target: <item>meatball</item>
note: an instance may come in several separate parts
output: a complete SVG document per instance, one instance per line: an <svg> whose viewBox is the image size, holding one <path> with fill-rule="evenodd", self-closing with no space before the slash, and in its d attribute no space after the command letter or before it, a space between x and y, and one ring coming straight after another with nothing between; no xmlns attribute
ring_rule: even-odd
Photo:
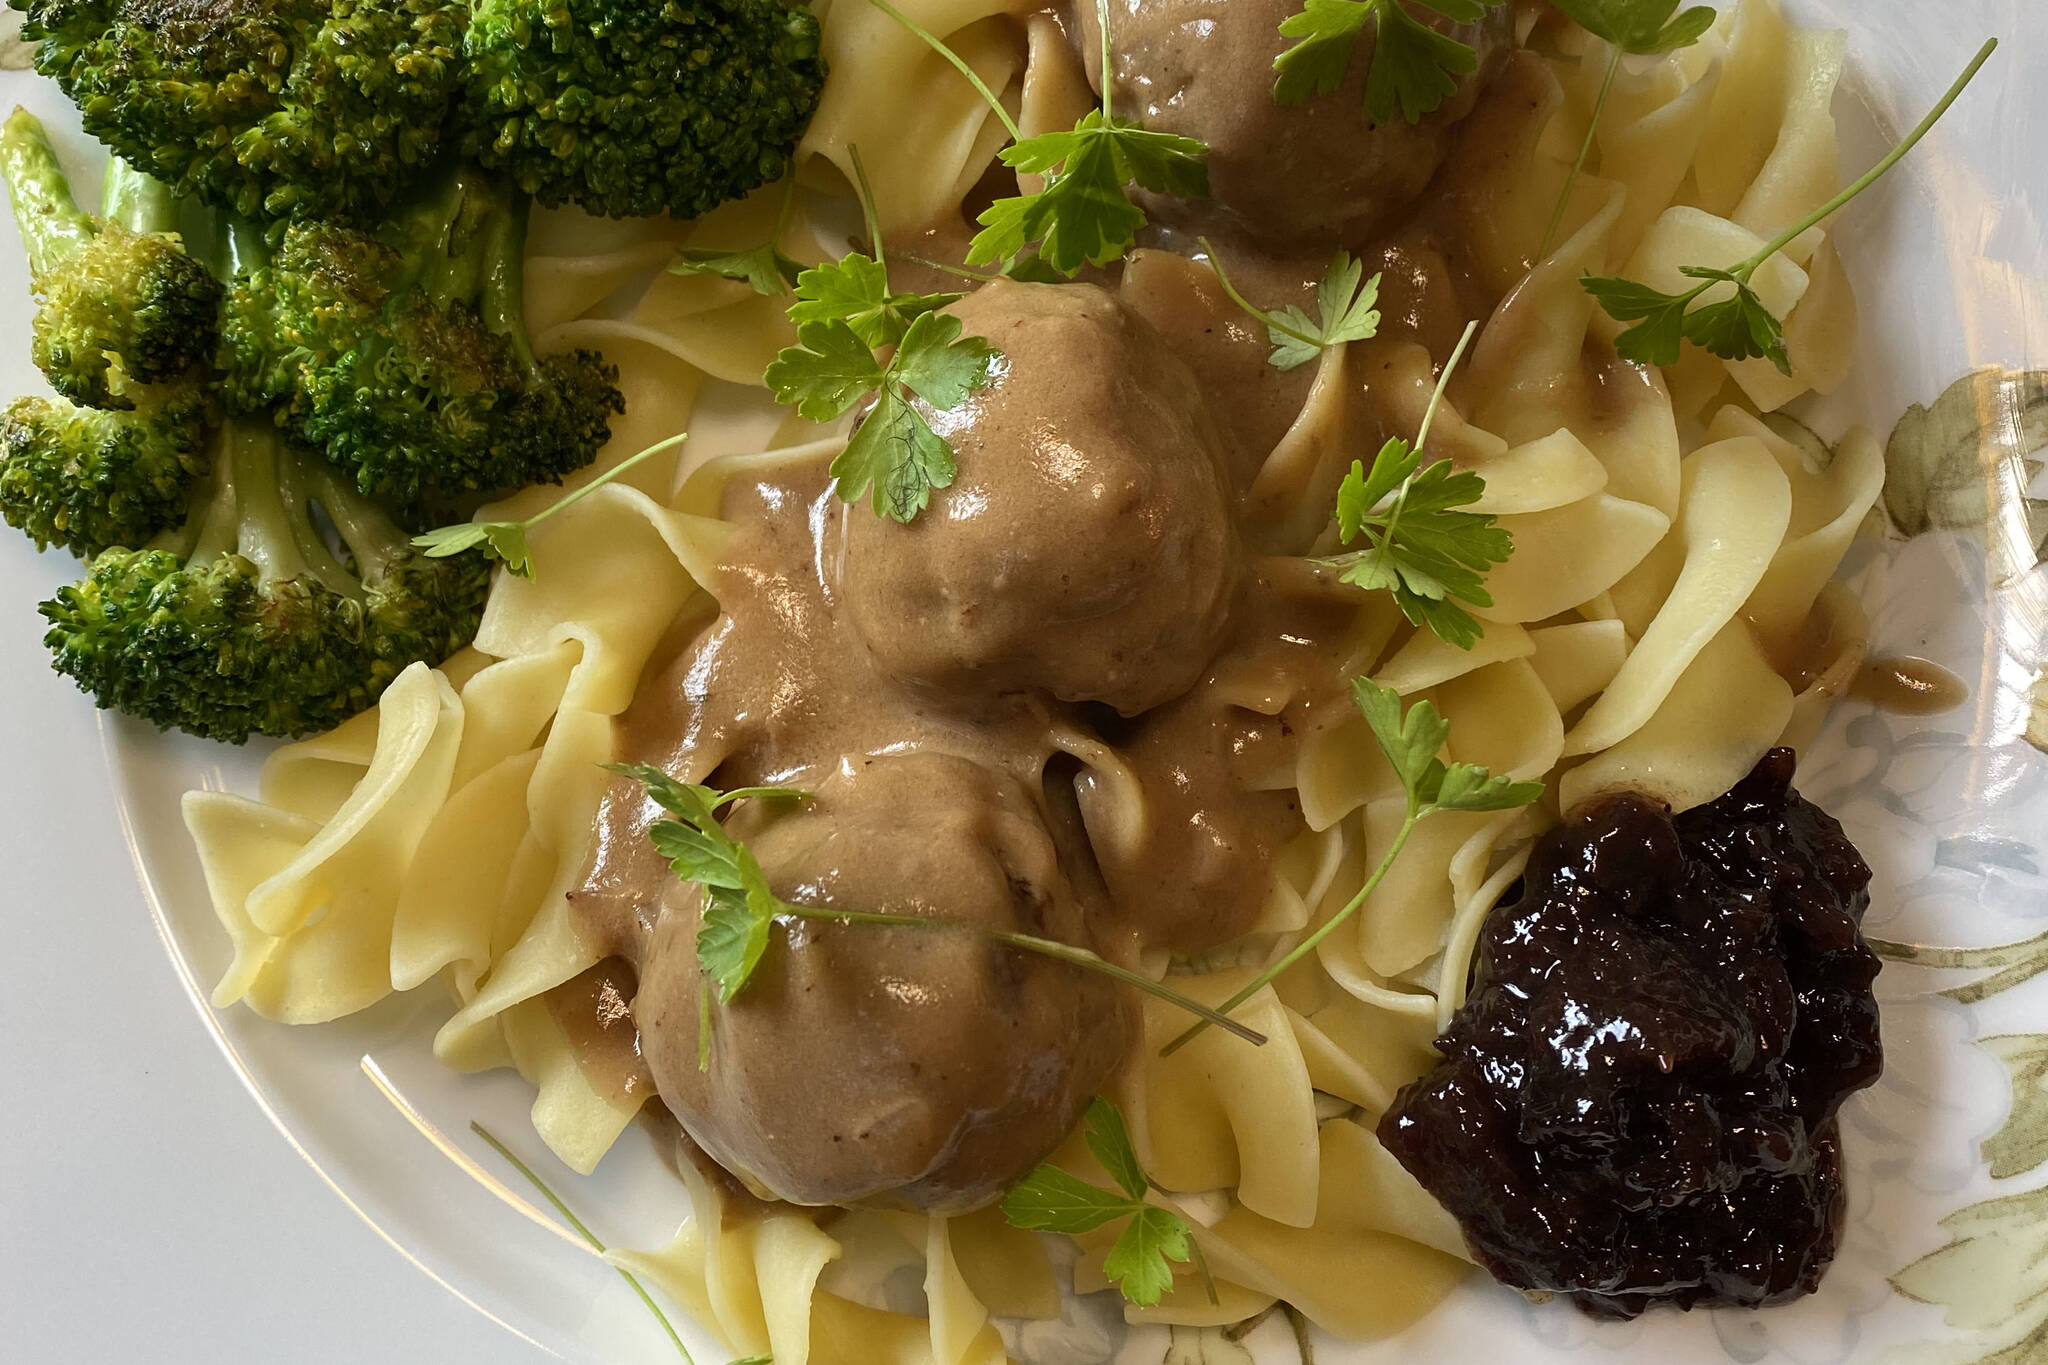
<svg viewBox="0 0 2048 1365"><path fill-rule="evenodd" d="M1301 105L1280 105L1273 99L1274 60L1295 43L1278 32L1280 23L1301 8L1296 0L1112 0L1111 15L1116 110L1153 129L1198 138L1207 144L1212 197L1206 201L1151 200L1146 206L1159 220L1209 228L1201 215L1215 215L1266 247L1283 250L1353 245L1384 229L1421 194L1445 158L1455 126L1466 117L1511 44L1510 9L1496 6L1476 23L1456 25L1428 10L1413 9L1416 18L1477 48L1479 67L1447 102L1412 125L1399 116L1378 124L1365 113L1365 86L1376 36L1370 26L1360 35L1342 84L1330 95L1313 95ZM1092 82L1100 89L1100 35L1093 4L1082 3L1081 44Z"/></svg>
<svg viewBox="0 0 2048 1365"><path fill-rule="evenodd" d="M1792 791L1793 752L1780 748L1724 798L1675 818L1666 809L1632 793L1594 803L1537 844L1521 898L1492 912L1477 950L1472 997L1438 1043L1447 1060L1400 1094L1378 1128L1383 1143L1460 1221L1477 1260L1509 1285L1564 1293L1595 1314L1631 1318L1653 1304L1759 1306L1813 1291L1836 1249L1843 1197L1837 1110L1847 1095L1874 1082L1883 1063L1872 983L1880 964L1859 933L1871 873L1835 821Z"/></svg>
<svg viewBox="0 0 2048 1365"><path fill-rule="evenodd" d="M1064 1139L1124 1054L1127 1021L1116 984L1076 967L999 945L975 933L792 921L778 927L749 985L732 1003L717 1008L708 1069L698 1058L698 904L695 895L666 909L649 943L634 1008L660 1097L704 1151L763 1194L806 1205L872 1202L943 1212L967 1211L998 1197ZM802 809L788 813L744 812L734 820L779 895L792 903L960 920L1086 944L1087 927L1038 804L1021 784L962 758L915 754L844 761Z"/></svg>
<svg viewBox="0 0 2048 1365"><path fill-rule="evenodd" d="M1003 354L992 385L952 411L925 414L957 454L958 476L913 523L902 524L849 509L836 586L849 618L883 673L935 690L986 696L1040 687L1063 700L1101 702L1131 716L1183 693L1200 678L1223 637L1241 566L1221 439L1193 375L1154 328L1101 288L994 282L952 306L967 334L983 336Z"/></svg>

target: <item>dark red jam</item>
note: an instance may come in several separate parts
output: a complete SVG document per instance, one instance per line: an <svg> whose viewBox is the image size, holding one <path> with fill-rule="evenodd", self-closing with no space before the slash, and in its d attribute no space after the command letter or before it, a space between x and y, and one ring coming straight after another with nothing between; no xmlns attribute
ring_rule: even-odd
<svg viewBox="0 0 2048 1365"><path fill-rule="evenodd" d="M1519 897L1492 912L1475 954L1471 995L1438 1043L1445 1061L1402 1092L1377 1129L1386 1146L1460 1221L1475 1259L1507 1285L1565 1294L1594 1314L1631 1318L1654 1304L1760 1306L1811 1292L1835 1253L1844 1198L1836 1112L1847 1095L1874 1082L1883 1063L1872 985L1881 964L1859 934L1871 873L1836 821L1792 790L1794 754L1777 749L1721 800L1679 816L1638 795L1612 796L1578 811L1537 845Z"/></svg>

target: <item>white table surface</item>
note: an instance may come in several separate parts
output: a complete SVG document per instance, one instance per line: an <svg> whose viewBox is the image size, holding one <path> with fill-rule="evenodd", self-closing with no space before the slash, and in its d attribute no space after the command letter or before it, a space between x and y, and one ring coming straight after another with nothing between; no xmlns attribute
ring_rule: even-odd
<svg viewBox="0 0 2048 1365"><path fill-rule="evenodd" d="M418 1271L356 1216L272 1126L219 1055L167 962L120 838L94 710L35 648L37 601L76 571L65 558L42 557L12 533L0 538L0 772L5 774L0 843L9 878L0 966L0 1360L28 1365L197 1365L362 1365L366 1362L517 1365L557 1358L506 1333ZM22 359L4 355L0 371L14 371Z"/></svg>

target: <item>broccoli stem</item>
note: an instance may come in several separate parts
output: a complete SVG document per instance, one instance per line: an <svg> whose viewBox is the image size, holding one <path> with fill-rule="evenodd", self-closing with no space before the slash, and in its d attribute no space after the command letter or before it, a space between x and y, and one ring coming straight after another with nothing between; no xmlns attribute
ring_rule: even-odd
<svg viewBox="0 0 2048 1365"><path fill-rule="evenodd" d="M478 314L488 330L507 339L517 363L530 381L537 378L539 368L524 321L524 287L523 264L531 200L521 193L513 204L493 215L483 231L483 275Z"/></svg>
<svg viewBox="0 0 2048 1365"><path fill-rule="evenodd" d="M231 548L256 564L265 583L295 577L306 567L301 537L295 533L283 484L285 455L282 438L252 422L238 422L228 425L223 459L232 469L234 523Z"/></svg>
<svg viewBox="0 0 2048 1365"><path fill-rule="evenodd" d="M360 494L351 483L325 462L306 461L303 465L307 491L320 506L354 559L353 578L374 581L396 562L412 553L411 537L378 506Z"/></svg>
<svg viewBox="0 0 2048 1365"><path fill-rule="evenodd" d="M97 228L90 217L79 208L63 170L39 120L19 106L0 126L0 177L6 180L33 277L40 280L94 237Z"/></svg>
<svg viewBox="0 0 2048 1365"><path fill-rule="evenodd" d="M205 499L195 499L184 525L160 534L149 548L168 551L189 562L202 558L215 558L233 548L236 525L234 471L232 462L226 456L227 430L215 434L212 466L207 479Z"/></svg>
<svg viewBox="0 0 2048 1365"><path fill-rule="evenodd" d="M233 280L253 273L270 263L273 253L263 229L240 216L225 216L225 230L219 233L218 258L214 263L218 274L225 280Z"/></svg>
<svg viewBox="0 0 2048 1365"><path fill-rule="evenodd" d="M279 500L286 518L284 529L292 536L300 572L310 574L336 594L361 599L365 594L359 577L332 551L324 529L315 519L314 506L320 481L315 462L287 448L280 452Z"/></svg>
<svg viewBox="0 0 2048 1365"><path fill-rule="evenodd" d="M178 226L179 202L166 186L117 156L110 158L102 193L103 217L139 234L176 232Z"/></svg>
<svg viewBox="0 0 2048 1365"><path fill-rule="evenodd" d="M478 223L488 220L498 200L489 182L477 172L463 172L452 177L438 194L420 203L400 221L394 244L402 259L397 276L388 283L395 298L416 287L443 301L468 302L474 297L481 268Z"/></svg>
<svg viewBox="0 0 2048 1365"><path fill-rule="evenodd" d="M487 227L502 211L501 201L490 185L477 175L458 176L448 204L442 236L419 283L430 294L441 300L472 303L478 295L485 266L484 252Z"/></svg>
<svg viewBox="0 0 2048 1365"><path fill-rule="evenodd" d="M190 563L206 563L235 552L255 564L264 583L310 576L337 593L361 598L363 589L355 574L332 553L312 516L310 504L315 496L330 506L324 483L325 468L291 450L273 426L258 417L228 421L217 434L212 489L180 530L159 539L156 546L178 553Z"/></svg>
<svg viewBox="0 0 2048 1365"><path fill-rule="evenodd" d="M540 368L524 324L524 249L531 203L529 196L507 190L500 182L474 171L457 174L441 194L410 214L402 232L404 264L393 295L415 285L441 301L472 305L488 331L505 339L527 380L538 380Z"/></svg>

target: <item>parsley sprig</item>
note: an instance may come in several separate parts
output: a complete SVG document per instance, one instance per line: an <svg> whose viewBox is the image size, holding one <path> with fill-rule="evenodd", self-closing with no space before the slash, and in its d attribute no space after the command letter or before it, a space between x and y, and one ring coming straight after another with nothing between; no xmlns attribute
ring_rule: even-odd
<svg viewBox="0 0 2048 1365"><path fill-rule="evenodd" d="M1496 776L1483 766L1445 762L1438 756L1449 739L1450 727L1430 701L1420 701L1403 713L1399 694L1361 677L1352 683L1353 699L1404 790L1407 805L1404 819L1377 866L1354 897L1337 913L1218 1008L1226 1015L1312 952L1324 939L1351 920L1360 910L1400 856L1416 826L1432 815L1449 812L1482 813L1518 809L1541 798L1544 784ZM1199 1021L1167 1045L1160 1055L1172 1055L1207 1028L1207 1020Z"/></svg>
<svg viewBox="0 0 2048 1365"><path fill-rule="evenodd" d="M534 526L566 509L656 455L670 449L689 438L683 432L640 451L526 519L519 521L468 522L441 527L414 537L411 543L429 558L448 557L480 547L487 556L502 560L510 574L531 579L533 572L527 534Z"/></svg>
<svg viewBox="0 0 2048 1365"><path fill-rule="evenodd" d="M1691 46L1710 30L1717 17L1713 8L1698 5L1672 17L1681 0L1552 0L1557 9L1611 46L1611 53L1585 136L1550 219L1537 260L1548 258L1575 186L1589 156L1624 55L1659 55Z"/></svg>
<svg viewBox="0 0 2048 1365"><path fill-rule="evenodd" d="M1678 362L1685 341L1729 362L1766 357L1788 377L1793 370L1784 342L1782 321L1769 311L1751 285L1756 271L1806 231L1830 217L1867 190L1905 157L1949 110L1996 50L1998 40L1989 39L1947 93L1919 124L1873 168L1825 204L1768 242L1752 256L1728 268L1684 266L1679 271L1700 284L1681 294L1671 294L1632 280L1586 274L1581 282L1612 318L1636 324L1618 335L1614 347L1623 358L1645 365L1667 366ZM1700 307L1692 306L1706 293L1728 283L1735 287L1731 297Z"/></svg>
<svg viewBox="0 0 2048 1365"><path fill-rule="evenodd" d="M1299 40L1275 59L1274 101L1284 105L1299 105L1315 95L1332 95L1342 83L1360 37L1369 23L1375 25L1375 38L1365 97L1367 114L1376 122L1389 121L1397 111L1411 125L1439 107L1457 91L1457 79L1478 69L1475 48L1435 30L1413 16L1399 0L1307 0L1303 9L1280 23L1281 36ZM1471 23L1508 0L1413 0L1418 5L1454 22Z"/></svg>
<svg viewBox="0 0 2048 1365"><path fill-rule="evenodd" d="M726 251L711 249L683 249L667 269L678 276L712 275L748 284L756 294L771 297L791 295L804 267L781 251L780 244L788 225L794 200L795 178L793 174L786 179L777 218L767 239L749 248Z"/></svg>
<svg viewBox="0 0 2048 1365"><path fill-rule="evenodd" d="M804 271L797 277L789 317L797 324L798 345L780 351L763 376L776 399L812 422L832 422L872 394L873 406L829 469L840 497L850 502L869 494L876 514L910 522L929 504L932 490L949 486L958 472L954 453L913 404L916 397L945 412L993 381L998 354L983 338L963 338L960 320L936 311L963 296L959 293L912 294L891 292L873 197L856 148L854 162L873 255L855 254Z"/></svg>
<svg viewBox="0 0 2048 1365"><path fill-rule="evenodd" d="M1364 545L1319 561L1340 571L1341 580L1365 589L1390 591L1407 620L1466 650L1479 640L1482 628L1459 603L1483 607L1493 605L1484 583L1484 572L1513 555L1512 536L1496 526L1493 515L1460 510L1483 496L1485 480L1475 472L1456 472L1448 459L1421 467L1427 436L1449 380L1477 329L1469 326L1438 381L1413 446L1397 437L1384 443L1369 470L1356 460L1339 487L1336 513L1342 545L1364 540Z"/></svg>
<svg viewBox="0 0 2048 1365"><path fill-rule="evenodd" d="M705 903L696 948L703 981L715 986L718 1002L729 1004L747 987L770 945L771 930L778 921L795 919L975 934L1006 947L1047 957L1113 978L1179 1007L1258 1046L1267 1041L1264 1035L1167 986L1074 945L962 920L798 905L777 897L750 849L725 831L719 812L742 799L800 803L809 794L791 788L755 787L727 791L681 782L657 768L644 765L607 765L609 770L640 781L657 804L675 818L653 823L648 836L679 877L704 887ZM700 1064L709 1066L709 1026L700 1028ZM710 992L700 994L700 1020L709 1025Z"/></svg>
<svg viewBox="0 0 2048 1365"><path fill-rule="evenodd" d="M1008 1192L1001 1205L1007 1221L1016 1228L1075 1236L1089 1233L1124 1218L1128 1220L1105 1260L1104 1271L1128 1301L1141 1307L1155 1307L1172 1285L1174 1263L1194 1263L1214 1303L1214 1284L1188 1221L1179 1213L1148 1201L1147 1194L1156 1187L1143 1170L1119 1110L1098 1096L1089 1103L1082 1126L1087 1147L1116 1183L1114 1191L1093 1185L1052 1164L1041 1164Z"/></svg>
<svg viewBox="0 0 2048 1365"><path fill-rule="evenodd" d="M1109 5L1106 0L1096 0L1102 54L1101 101L1072 127L1027 138L1000 99L947 44L885 0L869 0L954 66L982 97L1013 141L999 153L1004 164L1019 172L1045 178L1038 193L999 198L977 217L982 230L969 243L968 264L1000 264L1008 274L1022 267L1050 271L1070 278L1089 265L1104 266L1125 255L1149 219L1130 198L1128 186L1187 199L1208 196L1207 146L1198 139L1144 128L1138 121L1113 115ZM1036 243L1035 257L1026 253Z"/></svg>
<svg viewBox="0 0 2048 1365"><path fill-rule="evenodd" d="M1219 253L1206 237L1198 239L1223 290L1239 308L1266 326L1273 349L1268 362L1280 370L1291 370L1318 358L1324 350L1353 341L1367 340L1376 335L1381 316L1377 308L1381 274L1364 279L1363 265L1346 251L1338 250L1316 292L1316 316L1312 318L1299 305L1291 305L1275 313L1258 308L1240 293L1226 274Z"/></svg>

